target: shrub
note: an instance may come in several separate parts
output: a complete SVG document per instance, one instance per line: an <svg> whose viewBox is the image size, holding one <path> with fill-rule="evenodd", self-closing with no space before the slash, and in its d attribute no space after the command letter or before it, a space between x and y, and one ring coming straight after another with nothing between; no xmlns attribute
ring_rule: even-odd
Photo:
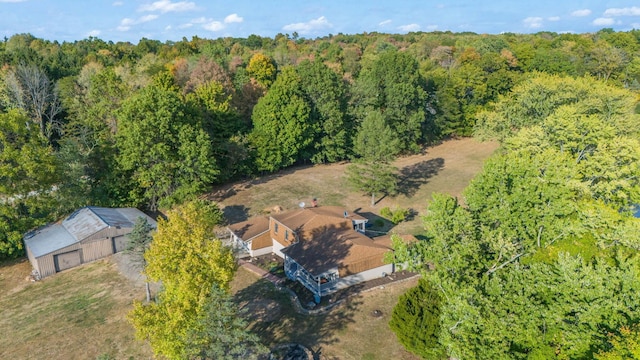
<svg viewBox="0 0 640 360"><path fill-rule="evenodd" d="M421 279L416 287L410 289L399 298L398 302L394 308L389 324L401 343L407 350L427 359L436 359L443 358L444 352L438 341L438 336L440 329L441 298L437 290L433 288L429 282L425 279Z"/></svg>
<svg viewBox="0 0 640 360"><path fill-rule="evenodd" d="M400 208L396 208L392 210L389 207L385 207L380 210L380 215L390 220L393 224L397 224L405 220L408 214L409 214L409 210L407 209Z"/></svg>

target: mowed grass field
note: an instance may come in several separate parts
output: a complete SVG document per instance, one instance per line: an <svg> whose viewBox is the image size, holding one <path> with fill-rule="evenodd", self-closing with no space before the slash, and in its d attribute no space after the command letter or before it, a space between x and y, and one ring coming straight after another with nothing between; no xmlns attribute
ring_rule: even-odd
<svg viewBox="0 0 640 360"><path fill-rule="evenodd" d="M114 258L83 265L37 282L27 281L31 268L26 258L0 264L0 359L151 359L153 355L149 345L134 338L134 331L126 317L135 299L144 300L144 284L123 276ZM233 221L243 220L254 215L266 213L276 205L286 209L296 208L301 201L310 202L315 196L321 205L340 205L349 210L376 215L385 206L410 208L417 214L412 220L401 224L393 231L418 234L421 230L420 214L424 213L432 192L444 192L458 196L498 146L494 143L480 143L472 139L450 140L428 149L422 154L401 158L395 164L401 176L400 195L382 198L374 207L370 206L370 196L350 190L343 177L346 164L340 164L299 167L261 178L216 188L209 197L222 205ZM238 304L249 311L250 326L270 346L284 342L298 342L312 349L319 359L418 359L403 349L387 325L394 305L401 294L416 283L416 279L386 286L352 297L349 302L323 315L315 316L300 315L294 311L288 298L274 289L270 283L243 269L239 269L233 284L233 290Z"/></svg>
<svg viewBox="0 0 640 360"><path fill-rule="evenodd" d="M55 275L36 282L25 280L31 271L31 266L25 258L18 261L0 265L0 359L94 359L99 356L111 359L149 359L153 357L150 347L145 343L134 340L134 330L126 319L126 314L132 307L132 299L144 299L144 288L137 285L121 275L115 263L110 259L93 262Z"/></svg>

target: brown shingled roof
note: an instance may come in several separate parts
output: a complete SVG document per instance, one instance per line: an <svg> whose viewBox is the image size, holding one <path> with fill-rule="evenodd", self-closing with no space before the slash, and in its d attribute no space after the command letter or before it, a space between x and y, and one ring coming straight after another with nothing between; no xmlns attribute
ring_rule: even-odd
<svg viewBox="0 0 640 360"><path fill-rule="evenodd" d="M354 230L352 220L367 220L360 215L352 212L346 212L343 208L335 206L324 206L315 208L305 208L271 216L276 220L295 231L300 241L295 244L283 249L283 253L290 257L314 275L319 275L331 269L344 267L372 258L379 258L380 266L385 253L391 249L387 246L375 242L370 238Z"/></svg>
<svg viewBox="0 0 640 360"><path fill-rule="evenodd" d="M231 231L237 236L243 240L247 241L269 230L269 218L265 217L259 217L231 225L227 227Z"/></svg>
<svg viewBox="0 0 640 360"><path fill-rule="evenodd" d="M286 254L312 274L319 275L332 269L358 268L370 264L377 266L383 265L384 254L392 249L389 236L372 239L354 230L353 225L354 220L367 221L365 217L353 212L347 212L344 208L336 206L320 206L322 207L303 208L271 215L272 218L296 232L299 241L281 251ZM246 241L267 231L269 226L269 217L262 217L229 226L230 230Z"/></svg>
<svg viewBox="0 0 640 360"><path fill-rule="evenodd" d="M293 230L300 229L303 227L308 227L307 223L309 223L313 220L315 222L323 222L334 223L339 220L340 221L349 220L349 224L353 220L367 220L362 216L356 213L346 211L344 208L336 206L320 206L322 207L308 208L304 208L273 215L271 217ZM345 212L348 216L344 216Z"/></svg>
<svg viewBox="0 0 640 360"><path fill-rule="evenodd" d="M378 258L381 267L384 254L391 249L386 246L378 244L365 235L354 230L350 227L340 227L326 226L307 230L312 237L305 236L304 240L282 250L286 255L290 257L312 274L319 275L329 270L348 266L372 258Z"/></svg>

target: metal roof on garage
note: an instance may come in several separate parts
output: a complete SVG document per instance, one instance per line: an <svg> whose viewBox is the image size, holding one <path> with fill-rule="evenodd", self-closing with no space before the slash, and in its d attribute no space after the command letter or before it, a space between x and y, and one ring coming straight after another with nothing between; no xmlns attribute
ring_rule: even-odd
<svg viewBox="0 0 640 360"><path fill-rule="evenodd" d="M30 250L34 257L39 257L68 246L78 242L61 224L51 224L26 235L24 240L26 245Z"/></svg>
<svg viewBox="0 0 640 360"><path fill-rule="evenodd" d="M29 247L34 257L39 257L81 241L98 232L110 226L119 227L132 228L135 222L138 217L146 217L152 227L156 227L156 222L137 209L133 208L119 208L86 207L78 210L71 214L60 223L50 224L25 235L24 239L25 245Z"/></svg>

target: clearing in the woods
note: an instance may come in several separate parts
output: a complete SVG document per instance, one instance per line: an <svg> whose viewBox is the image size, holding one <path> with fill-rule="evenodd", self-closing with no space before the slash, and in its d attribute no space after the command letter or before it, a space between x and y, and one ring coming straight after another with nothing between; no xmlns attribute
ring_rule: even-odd
<svg viewBox="0 0 640 360"><path fill-rule="evenodd" d="M119 254L110 258L83 265L37 282L27 281L31 268L26 258L0 264L0 355L4 359L35 359L48 358L71 359L94 359L99 356L106 359L152 359L152 353L148 345L133 338L133 329L125 318L133 299L144 300L144 283L121 264L123 256ZM418 234L422 229L420 215L424 212L433 192L444 192L458 196L497 147L497 143L480 143L472 138L449 140L428 149L422 154L400 158L395 164L401 174L400 194L393 197L383 197L371 208L369 195L351 191L343 177L347 163L299 167L253 180L240 182L217 188L208 196L222 205L231 222L240 221L255 215L269 213L275 206L290 210L317 197L319 205L337 205L375 217L383 207L412 209L414 218L397 226L393 231ZM319 316L301 315L294 311L287 296L276 291L270 283L241 268L232 284L237 302L251 310L249 316L253 329L270 345L286 342L302 343L316 353L318 359L417 359L399 344L387 324L398 296L415 284L416 280L393 284L351 297L347 303Z"/></svg>

